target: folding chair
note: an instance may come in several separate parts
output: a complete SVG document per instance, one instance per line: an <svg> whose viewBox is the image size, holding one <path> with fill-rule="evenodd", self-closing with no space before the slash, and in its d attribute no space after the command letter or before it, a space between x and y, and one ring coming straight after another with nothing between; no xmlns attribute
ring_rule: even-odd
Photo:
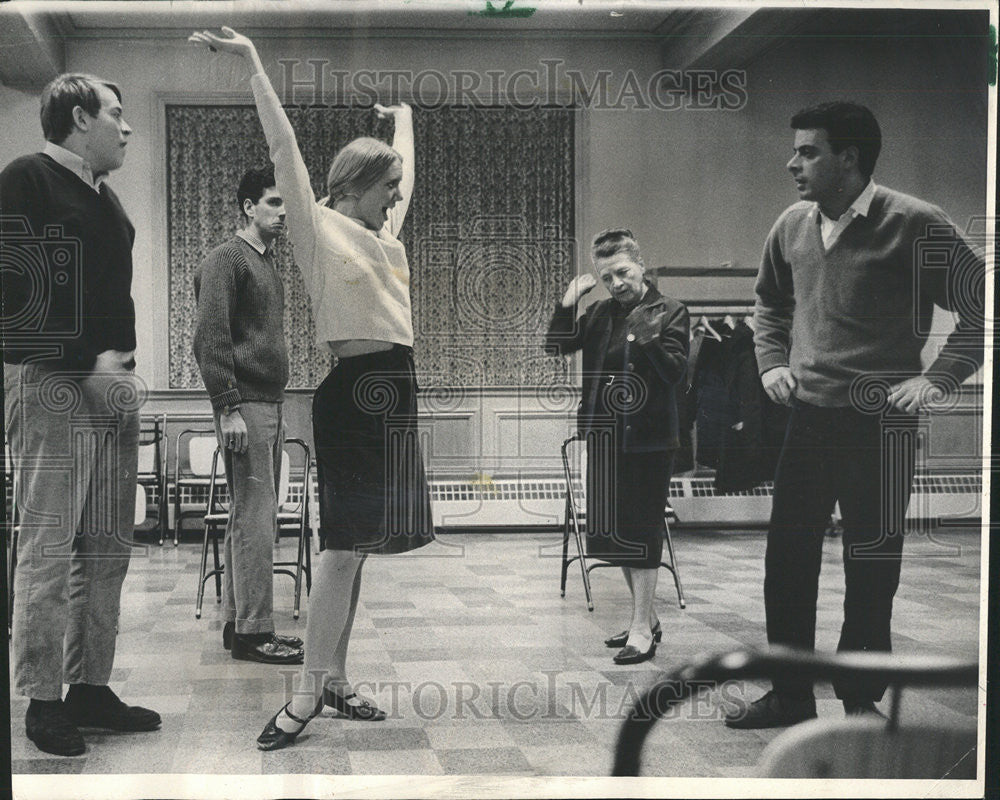
<svg viewBox="0 0 1000 800"><path fill-rule="evenodd" d="M575 479L569 465L568 446L575 441L582 441L581 434L577 433L564 441L561 447L561 451L566 487L563 534L560 596L565 597L568 568L572 562L579 560L588 610L592 612L594 608L589 577L590 571L598 568L615 566L605 561L595 558L588 566L581 531L581 521L585 522L585 513L578 508L577 501L584 502L585 496L581 478ZM659 566L666 569L672 574L676 589L680 608L686 608L681 581L673 547L667 516L671 511L668 506L664 511L663 529L670 562L660 562ZM577 555L569 556L568 548L571 531L574 538Z"/></svg>
<svg viewBox="0 0 1000 800"><path fill-rule="evenodd" d="M286 448L290 445L302 451L303 479L301 496L291 498L290 457L287 449L283 450L278 494L279 502L275 544L279 541L282 531L289 531L297 536L297 552L295 561L274 561L274 574L286 574L294 579L293 619L299 619L302 578L305 576L307 594L311 589L311 558L308 539L311 533L309 526L309 507L311 464L309 449L303 439L287 438L284 443ZM228 502L221 499L215 479L223 462L221 450L216 448L212 457L210 474L213 480L209 484L209 495L204 515L204 531L196 608L196 619L201 617L206 582L211 578L215 579L216 601L221 604L222 596L221 581L225 571L225 565L220 557L219 542L224 533L229 517ZM213 557L213 568L208 571L208 549L211 542Z"/></svg>
<svg viewBox="0 0 1000 800"><path fill-rule="evenodd" d="M164 446L166 433L166 414L160 415L143 415L140 419L140 428L137 479L138 485L151 489L151 498L144 497L144 507L147 503L155 505L159 543L162 547L167 531L166 462L166 450ZM138 524L146 521L142 519Z"/></svg>
<svg viewBox="0 0 1000 800"><path fill-rule="evenodd" d="M899 721L902 686L948 687L953 686L977 687L980 667L975 661L925 656L897 656L889 653L849 652L827 655L773 646L767 654L738 650L696 660L677 669L648 689L635 703L619 730L612 776L638 776L644 742L655 723L704 687L731 681L792 676L820 681L842 678L874 678L889 684L892 704L887 723L862 717L810 720L789 728L768 744L757 766L757 776L776 778L925 779L970 779L976 776L977 731L974 726L901 726Z"/></svg>
<svg viewBox="0 0 1000 800"><path fill-rule="evenodd" d="M214 428L189 428L179 432L175 444L174 519L174 545L178 546L183 520L192 517L200 517L204 515L204 506L196 496L210 487L217 489L221 486L225 492L224 467L214 474L212 468L213 454L216 448L216 434Z"/></svg>

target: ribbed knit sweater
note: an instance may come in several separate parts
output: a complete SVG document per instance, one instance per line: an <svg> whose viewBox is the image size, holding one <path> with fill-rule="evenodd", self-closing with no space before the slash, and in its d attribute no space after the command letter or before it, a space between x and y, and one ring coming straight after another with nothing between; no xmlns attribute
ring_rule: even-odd
<svg viewBox="0 0 1000 800"><path fill-rule="evenodd" d="M81 178L46 154L38 153L16 159L0 173L0 242L2 246L2 331L4 362L9 363L45 359L52 367L83 372L91 371L97 354L108 350L133 351L136 346L134 305L131 296L133 227L116 196L105 181L97 192Z"/></svg>
<svg viewBox="0 0 1000 800"><path fill-rule="evenodd" d="M288 357L282 326L284 299L283 285L271 258L260 254L242 238L235 236L209 254L194 277L194 287L198 304L193 346L197 361L214 409L238 405L243 401L281 402L289 374Z"/></svg>
<svg viewBox="0 0 1000 800"><path fill-rule="evenodd" d="M880 377L893 384L922 372L920 355L930 330L934 304L956 313L956 325L927 373L932 380L946 378L961 383L982 364L984 355L983 288L985 284L983 259L971 250L939 207L878 185L867 216L854 218L827 252L823 247L816 204L797 202L780 216L767 238L756 285L755 342L759 372L788 365L797 382L796 397L815 406L834 407L852 406L851 385L858 377Z"/></svg>

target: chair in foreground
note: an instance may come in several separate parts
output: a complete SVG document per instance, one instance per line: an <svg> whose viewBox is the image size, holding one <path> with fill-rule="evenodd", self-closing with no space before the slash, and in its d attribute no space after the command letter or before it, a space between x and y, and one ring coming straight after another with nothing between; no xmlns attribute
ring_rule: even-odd
<svg viewBox="0 0 1000 800"><path fill-rule="evenodd" d="M571 563L578 560L580 564L588 611L594 610L589 574L593 569L614 566L599 559L592 559L588 565L583 543L582 524L585 520L585 516L579 505L584 499L582 488L578 488L579 481L575 480L569 462L568 448L573 441L583 441L578 433L562 442L561 451L565 483L565 501L562 552L560 596L565 597L568 570ZM669 571L672 575L677 593L679 606L683 610L686 606L679 571L673 547L669 524L667 520L668 513L672 513L669 509L665 509L663 523L664 537L669 557L669 562L660 562L659 566ZM574 539L577 555L569 556L569 542L571 533Z"/></svg>
<svg viewBox="0 0 1000 800"><path fill-rule="evenodd" d="M900 726L900 701L902 686L978 686L979 664L958 659L865 652L825 655L774 647L770 652L736 651L697 660L678 669L646 691L635 704L618 733L613 776L638 776L643 744L652 727L675 707L709 684L741 679L777 678L789 673L819 681L848 678L875 678L888 682L891 694L891 712L885 724L865 717L814 719L789 728L772 741L762 754L756 776L775 778L880 779L975 779L977 766L977 732L974 726Z"/></svg>
<svg viewBox="0 0 1000 800"><path fill-rule="evenodd" d="M302 580L304 576L307 595L311 588L311 555L308 541L310 537L309 517L311 462L309 447L301 438L285 438L279 481L277 527L275 533L276 545L284 532L297 538L297 550L295 561L274 561L274 573L288 575L294 579L293 619L300 617ZM216 602L222 603L222 577L226 569L220 554L219 544L229 519L228 499L222 496L226 486L216 480L223 462L221 451L217 447L211 459L209 494L203 517L204 529L196 607L196 618L201 618L206 581L215 578ZM288 447L299 451L300 455L296 462L302 464L303 478L301 493L290 481L291 460ZM208 570L208 551L211 543L213 557L213 568Z"/></svg>

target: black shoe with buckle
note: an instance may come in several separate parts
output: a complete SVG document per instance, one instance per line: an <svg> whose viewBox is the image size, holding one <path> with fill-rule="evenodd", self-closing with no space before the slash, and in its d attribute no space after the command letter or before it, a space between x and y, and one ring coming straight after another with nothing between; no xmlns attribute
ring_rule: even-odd
<svg viewBox="0 0 1000 800"><path fill-rule="evenodd" d="M264 729L257 739L258 749L268 751L282 749L294 744L296 738L303 731L307 724L321 712L323 707L323 701L321 697L310 716L303 720L293 715L290 710L290 703L287 704L269 720ZM277 726L277 718L283 711L292 721L301 725L296 732L287 732Z"/></svg>
<svg viewBox="0 0 1000 800"><path fill-rule="evenodd" d="M29 703L25 718L25 728L27 737L43 752L63 756L74 756L83 754L86 749L84 740L78 729L69 718L61 700L53 701L43 701L32 699Z"/></svg>
<svg viewBox="0 0 1000 800"><path fill-rule="evenodd" d="M303 652L301 648L290 647L276 640L273 634L235 634L232 641L231 655L233 659L272 664L301 664L303 660Z"/></svg>
<svg viewBox="0 0 1000 800"><path fill-rule="evenodd" d="M304 644L303 640L296 636L291 636L274 633L273 635L274 639L292 649L299 649L303 648ZM232 642L235 631L235 623L231 622L225 622L223 629L223 645L225 650L229 651L232 647Z"/></svg>
<svg viewBox="0 0 1000 800"><path fill-rule="evenodd" d="M80 728L98 728L123 732L139 732L156 730L161 724L161 717L157 712L142 707L125 705L109 686L97 686L85 684L71 684L63 704L68 717Z"/></svg>
<svg viewBox="0 0 1000 800"><path fill-rule="evenodd" d="M790 726L817 716L814 697L809 696L800 698L783 695L771 690L759 699L733 712L728 712L725 717L725 726L738 729L758 729Z"/></svg>
<svg viewBox="0 0 1000 800"><path fill-rule="evenodd" d="M623 648L627 643L629 633L628 629L604 640L605 646L609 648ZM655 643L661 642L662 638L662 634L661 623L659 621L651 631Z"/></svg>
<svg viewBox="0 0 1000 800"><path fill-rule="evenodd" d="M356 693L352 693L343 697L327 686L323 693L323 702L327 705L332 707L341 714L353 720L368 721L381 721L386 719L386 713L362 698L356 705L346 702L352 698L357 697Z"/></svg>

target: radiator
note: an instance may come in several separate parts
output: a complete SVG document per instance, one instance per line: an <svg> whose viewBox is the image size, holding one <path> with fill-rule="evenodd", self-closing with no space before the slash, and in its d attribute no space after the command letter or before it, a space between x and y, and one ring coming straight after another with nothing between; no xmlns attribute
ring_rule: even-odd
<svg viewBox="0 0 1000 800"><path fill-rule="evenodd" d="M508 527L512 528L561 527L564 521L565 481L558 476L508 477L476 475L471 478L431 478L432 513L435 525L446 528ZM720 494L711 477L674 477L670 483L669 502L678 524L764 525L769 519L773 487L769 482L745 492ZM907 515L909 519L937 520L942 518L975 520L982 514L982 479L978 474L931 474L917 474ZM184 487L181 500L183 508L205 507L208 486ZM578 509L585 514L585 501L582 483L578 478L573 484ZM293 481L289 487L289 500L301 498L302 484ZM318 507L314 484L311 505L313 522L318 524ZM172 515L174 488L173 484L168 488L169 510Z"/></svg>

